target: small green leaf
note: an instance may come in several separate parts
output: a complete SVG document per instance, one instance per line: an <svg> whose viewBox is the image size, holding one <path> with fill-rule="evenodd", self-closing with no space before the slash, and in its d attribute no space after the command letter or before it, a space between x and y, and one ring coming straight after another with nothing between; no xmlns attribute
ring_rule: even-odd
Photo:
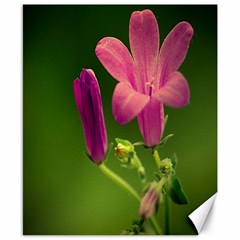
<svg viewBox="0 0 240 240"><path fill-rule="evenodd" d="M157 182L158 180L158 183L161 179L161 177L159 173L155 172L154 171L154 176Z"/></svg>
<svg viewBox="0 0 240 240"><path fill-rule="evenodd" d="M168 140L170 138L174 136L173 134L170 134L168 135L162 140L161 141L158 145L160 146L164 146L165 144Z"/></svg>
<svg viewBox="0 0 240 240"><path fill-rule="evenodd" d="M186 195L182 189L182 187L179 179L175 177L174 179L173 177L171 184L169 188L169 194L173 202L175 202L175 203L180 205L187 204L188 204L188 200Z"/></svg>

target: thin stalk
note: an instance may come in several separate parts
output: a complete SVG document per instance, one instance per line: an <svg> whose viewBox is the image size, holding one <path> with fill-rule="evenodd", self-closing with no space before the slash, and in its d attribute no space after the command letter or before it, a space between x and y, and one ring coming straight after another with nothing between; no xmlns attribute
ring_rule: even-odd
<svg viewBox="0 0 240 240"><path fill-rule="evenodd" d="M142 183L143 184L145 184L147 181L145 170L145 169L142 164L136 153L135 152L133 159L133 161L135 161L136 166L138 173L139 176Z"/></svg>
<svg viewBox="0 0 240 240"><path fill-rule="evenodd" d="M165 200L164 198L165 208L165 234L168 235L169 235L170 228L169 215L169 207L168 196L169 195L165 194ZM159 170L160 166L161 160L156 147L155 149L154 147L153 152L153 156L155 160L156 164ZM169 180L166 178L162 178L160 182L159 183L159 187L161 187Z"/></svg>
<svg viewBox="0 0 240 240"><path fill-rule="evenodd" d="M111 170L103 163L102 163L98 165L99 169L107 176L113 181L128 192L129 193L138 201L140 201L140 197L139 195L134 188L123 179Z"/></svg>
<svg viewBox="0 0 240 240"><path fill-rule="evenodd" d="M114 182L121 187L126 191L132 195L139 203L141 199L139 195L134 188L123 179L111 170L103 163L102 163L98 165L99 169L108 177ZM155 233L159 235L162 234L162 231L157 222L154 215L149 220L149 221L155 232Z"/></svg>

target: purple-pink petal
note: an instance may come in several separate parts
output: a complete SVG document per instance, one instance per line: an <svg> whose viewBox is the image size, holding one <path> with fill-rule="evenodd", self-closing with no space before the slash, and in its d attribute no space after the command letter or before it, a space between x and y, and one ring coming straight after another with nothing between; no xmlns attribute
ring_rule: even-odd
<svg viewBox="0 0 240 240"><path fill-rule="evenodd" d="M166 80L166 84L155 93L154 93L153 97L157 99L162 103L168 106L178 108L186 106L189 102L190 96L190 90L187 82L183 75L179 72L175 72L171 74L170 74L168 78Z"/></svg>
<svg viewBox="0 0 240 240"><path fill-rule="evenodd" d="M141 93L146 93L145 86L146 88L146 82L150 82L155 81L157 59L159 48L159 41L160 43L158 25L155 17L153 13L149 10L142 11L137 11L133 12L130 19L129 30L129 37L131 50L137 70L137 74L136 78L138 89Z"/></svg>
<svg viewBox="0 0 240 240"><path fill-rule="evenodd" d="M141 133L144 139L145 144L150 147L155 146L155 145L159 144L163 132L164 124L164 108L162 103L161 103L156 99L151 97L149 102L138 116L138 122Z"/></svg>
<svg viewBox="0 0 240 240"><path fill-rule="evenodd" d="M129 83L125 82L122 82L118 83L114 91L112 103L112 109L115 120L120 124L124 124L130 121L138 115L146 105L148 102L150 98L148 95L142 94L135 91Z"/></svg>
<svg viewBox="0 0 240 240"><path fill-rule="evenodd" d="M168 76L172 73L178 70L178 69L184 60L189 46L190 41L193 35L193 29L191 25L189 23L185 22L179 22L181 23L177 24L167 36L164 41L161 47L159 56L158 67L159 67L158 74L157 78L160 80L160 86L163 86L166 82Z"/></svg>
<svg viewBox="0 0 240 240"><path fill-rule="evenodd" d="M134 66L132 57L126 46L119 40L115 38L111 37L106 37L102 39L98 42L98 43L95 50L96 55L102 64L106 69L116 80L121 81L129 81L133 86L135 81L134 70Z"/></svg>
<svg viewBox="0 0 240 240"><path fill-rule="evenodd" d="M89 69L83 69L80 75L80 78L75 79L74 84L74 93L76 104L78 108L81 117L88 151L93 161L97 164L104 160L107 148L108 141L107 140L107 135L106 130L103 113L101 96L99 86L97 80L93 71Z"/></svg>
<svg viewBox="0 0 240 240"><path fill-rule="evenodd" d="M158 203L159 195L159 194L156 188L150 188L146 193L142 199L141 200L139 211L140 216L144 219L146 219L150 218L156 209L157 203Z"/></svg>

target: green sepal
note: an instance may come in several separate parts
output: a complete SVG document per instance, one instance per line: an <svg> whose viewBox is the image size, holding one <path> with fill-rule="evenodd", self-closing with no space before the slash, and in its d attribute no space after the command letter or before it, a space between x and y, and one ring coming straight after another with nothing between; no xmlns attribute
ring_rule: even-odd
<svg viewBox="0 0 240 240"><path fill-rule="evenodd" d="M182 186L179 179L176 177L174 178L173 178L170 185L168 190L169 194L169 195L174 203L181 205L189 204L188 203L188 201L187 197L182 188Z"/></svg>
<svg viewBox="0 0 240 240"><path fill-rule="evenodd" d="M146 149L151 148L153 147L149 147L143 142L137 142L133 143L133 146L141 146L145 148Z"/></svg>
<svg viewBox="0 0 240 240"><path fill-rule="evenodd" d="M110 152L113 146L113 143L110 143L108 146L105 157L106 158L102 161L106 162L108 158ZM92 158L90 154L89 155L88 151L84 151L84 155L90 160L93 162L95 162Z"/></svg>
<svg viewBox="0 0 240 240"><path fill-rule="evenodd" d="M174 136L174 134L171 134L167 135L163 140L162 139L158 145L159 146L164 146L167 141L172 137Z"/></svg>
<svg viewBox="0 0 240 240"><path fill-rule="evenodd" d="M155 172L154 171L154 176L157 182L158 180L158 183L161 179L161 177L159 173Z"/></svg>
<svg viewBox="0 0 240 240"><path fill-rule="evenodd" d="M109 154L113 146L113 142L111 142L108 146L106 153L106 156L104 161L106 162L109 156Z"/></svg>
<svg viewBox="0 0 240 240"><path fill-rule="evenodd" d="M132 144L135 146L145 146L145 143L143 142L136 142Z"/></svg>
<svg viewBox="0 0 240 240"><path fill-rule="evenodd" d="M88 152L89 151L84 151L84 154L90 161L94 162L94 161Z"/></svg>

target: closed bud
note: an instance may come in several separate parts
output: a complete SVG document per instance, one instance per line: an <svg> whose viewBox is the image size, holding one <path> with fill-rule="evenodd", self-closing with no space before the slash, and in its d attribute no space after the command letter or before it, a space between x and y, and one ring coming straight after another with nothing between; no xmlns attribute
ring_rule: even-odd
<svg viewBox="0 0 240 240"><path fill-rule="evenodd" d="M91 159L95 164L99 164L105 159L106 155L107 148L108 142L107 135L104 118L103 111L101 95L99 85L96 77L94 73L91 69L82 69L81 73L79 78L75 79L73 84L74 90L75 101L81 117L84 132L85 136L88 153Z"/></svg>
<svg viewBox="0 0 240 240"><path fill-rule="evenodd" d="M160 172L163 174L168 175L172 175L174 174L173 165L170 159L166 158L167 159L162 160L160 164Z"/></svg>
<svg viewBox="0 0 240 240"><path fill-rule="evenodd" d="M146 193L142 199L140 205L139 213L140 215L143 219L147 219L151 217L155 211L158 203L159 195L157 185L153 184L152 185Z"/></svg>
<svg viewBox="0 0 240 240"><path fill-rule="evenodd" d="M129 153L132 152L132 149L130 145L123 145L122 143L118 143L117 147L115 149L115 153L116 157L120 159L124 159L129 157Z"/></svg>

